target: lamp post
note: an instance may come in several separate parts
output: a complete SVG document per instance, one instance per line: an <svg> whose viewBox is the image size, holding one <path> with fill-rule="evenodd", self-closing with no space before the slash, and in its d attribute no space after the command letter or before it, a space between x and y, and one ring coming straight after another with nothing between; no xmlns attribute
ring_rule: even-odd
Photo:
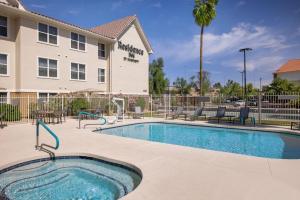
<svg viewBox="0 0 300 200"><path fill-rule="evenodd" d="M244 94L245 106L246 108L247 94L247 89L246 74L246 53L247 51L251 51L253 49L249 48L242 48L244 49L240 49L239 52L243 52L244 56Z"/></svg>
<svg viewBox="0 0 300 200"><path fill-rule="evenodd" d="M240 80L242 80L241 83L241 87L244 88L244 71L240 71L242 79ZM242 93L243 93L243 98L245 98L245 97L244 94L245 95L243 91Z"/></svg>

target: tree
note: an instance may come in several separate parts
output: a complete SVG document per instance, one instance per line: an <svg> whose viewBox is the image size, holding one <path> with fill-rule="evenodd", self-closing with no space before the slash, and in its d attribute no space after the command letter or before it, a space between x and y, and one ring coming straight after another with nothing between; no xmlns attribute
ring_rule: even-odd
<svg viewBox="0 0 300 200"><path fill-rule="evenodd" d="M164 63L163 58L158 58L157 60L153 60L151 64L150 62L149 69L149 88L150 94L160 95L164 93L168 84L168 79L165 78L165 75L163 71L164 65Z"/></svg>
<svg viewBox="0 0 300 200"><path fill-rule="evenodd" d="M193 15L195 19L196 24L201 27L200 42L200 80L199 84L200 90L200 95L204 94L202 81L203 83L203 43L204 27L205 27L209 26L212 21L216 16L216 5L218 4L218 0L195 0L195 3L193 11Z"/></svg>
<svg viewBox="0 0 300 200"><path fill-rule="evenodd" d="M183 79L185 78L180 77L178 78L177 78L173 84L176 88L177 89L179 94L181 95L185 95L190 93L191 89L191 84L186 81L188 80Z"/></svg>
<svg viewBox="0 0 300 200"><path fill-rule="evenodd" d="M242 95L242 88L239 83L236 82L232 80L228 80L227 82L221 90L221 93L227 96L234 97L241 97Z"/></svg>
<svg viewBox="0 0 300 200"><path fill-rule="evenodd" d="M202 86L203 94L204 94L209 91L209 89L211 85L210 80L210 76L209 72L205 71L203 71L203 79L202 83L203 87ZM200 90L200 74L199 72L197 77L193 76L190 78L190 82L191 86L192 87L197 91L199 92Z"/></svg>
<svg viewBox="0 0 300 200"><path fill-rule="evenodd" d="M288 81L288 80L277 77L278 78L275 78L269 86L265 87L266 92L279 94L283 92L300 92L300 86L298 86L293 83Z"/></svg>
<svg viewBox="0 0 300 200"><path fill-rule="evenodd" d="M220 89L221 91L222 87L222 84L219 82L215 83L215 85L214 83L213 88Z"/></svg>

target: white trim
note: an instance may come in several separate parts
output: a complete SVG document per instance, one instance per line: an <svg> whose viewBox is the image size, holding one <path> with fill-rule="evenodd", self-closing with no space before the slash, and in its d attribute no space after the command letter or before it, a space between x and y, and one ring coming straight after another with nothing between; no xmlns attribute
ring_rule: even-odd
<svg viewBox="0 0 300 200"><path fill-rule="evenodd" d="M87 65L79 62L74 61L70 61L70 66L69 70L70 68L69 75L69 80L72 81L87 82L88 78L87 80ZM72 79L71 73L72 71L72 63L77 64L78 66L78 79ZM80 64L85 66L85 78L84 80L80 79L79 78L79 66Z"/></svg>
<svg viewBox="0 0 300 200"><path fill-rule="evenodd" d="M56 80L60 80L59 65L59 61L60 60L51 58L44 56L46 57L41 56L37 56L36 63L37 61L36 65L37 63L37 72L36 77L40 79L47 79ZM39 73L39 58L47 59L47 64L48 66L47 65L48 72L48 76L40 76ZM49 74L49 60L56 60L57 62L57 77L50 77Z"/></svg>
<svg viewBox="0 0 300 200"><path fill-rule="evenodd" d="M11 61L10 63L10 57L9 53L4 53L0 52L0 54L6 55L7 57L7 65L6 63L7 69L7 73L5 74L0 74L0 77L10 77L10 65Z"/></svg>
<svg viewBox="0 0 300 200"><path fill-rule="evenodd" d="M57 47L61 46L58 44L60 44L59 35L59 28L55 26L47 24L48 23L40 22L36 22L36 27L37 39L37 43L48 45L56 47ZM48 42L39 41L39 24L44 24L48 26L47 40ZM49 40L49 34L50 36L49 30L49 26L55 27L57 30L57 44L50 43Z"/></svg>
<svg viewBox="0 0 300 200"><path fill-rule="evenodd" d="M69 35L70 49L71 50L73 50L79 52L86 53L87 51L87 45L88 47L87 42L87 36L82 34L76 33L78 32L70 31ZM72 41L71 34L74 33L78 35L78 49L72 48ZM80 44L79 39L79 35L84 36L85 38L85 50L80 50L79 47L79 42Z"/></svg>

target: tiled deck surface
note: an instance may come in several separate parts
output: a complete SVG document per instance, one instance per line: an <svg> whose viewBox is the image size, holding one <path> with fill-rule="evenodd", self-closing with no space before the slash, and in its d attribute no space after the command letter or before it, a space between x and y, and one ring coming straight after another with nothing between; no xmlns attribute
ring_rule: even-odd
<svg viewBox="0 0 300 200"><path fill-rule="evenodd" d="M171 145L114 136L91 132L96 126L90 127L86 129L78 129L78 121L69 118L67 122L60 125L49 125L59 136L61 143L61 147L55 154L64 154L87 153L125 162L132 164L140 168L143 174L143 179L140 185L132 192L123 198L129 200L156 200L160 199L173 200L267 200L300 200L300 160L286 160L259 158L228 153ZM19 161L33 158L39 156L48 156L43 152L39 152L34 149L35 141L35 126L28 124L15 124L0 130L0 168ZM54 140L42 132L41 141L50 143ZM137 122L140 120L127 120L122 124ZM151 121L154 119L145 119L144 121ZM203 122L194 122L201 124L207 124Z"/></svg>

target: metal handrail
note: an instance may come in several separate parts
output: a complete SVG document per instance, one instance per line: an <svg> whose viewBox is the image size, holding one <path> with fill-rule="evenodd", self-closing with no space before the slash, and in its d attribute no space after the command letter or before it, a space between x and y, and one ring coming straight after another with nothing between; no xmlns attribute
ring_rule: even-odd
<svg viewBox="0 0 300 200"><path fill-rule="evenodd" d="M103 126L105 124L106 124L107 121L106 118L103 117L96 114L91 113L84 111L80 111L78 115L79 123L79 130L81 127L81 116L84 115L93 117L104 120ZM88 124L91 125L98 125L96 124Z"/></svg>
<svg viewBox="0 0 300 200"><path fill-rule="evenodd" d="M36 143L36 148L46 146L56 150L58 149L60 144L59 139L55 133L41 120L39 119L37 119L36 128L36 134L37 138ZM55 138L56 143L55 147L45 144L41 144L39 147L39 125L40 125L45 129L46 129L47 132L50 133L51 136Z"/></svg>

